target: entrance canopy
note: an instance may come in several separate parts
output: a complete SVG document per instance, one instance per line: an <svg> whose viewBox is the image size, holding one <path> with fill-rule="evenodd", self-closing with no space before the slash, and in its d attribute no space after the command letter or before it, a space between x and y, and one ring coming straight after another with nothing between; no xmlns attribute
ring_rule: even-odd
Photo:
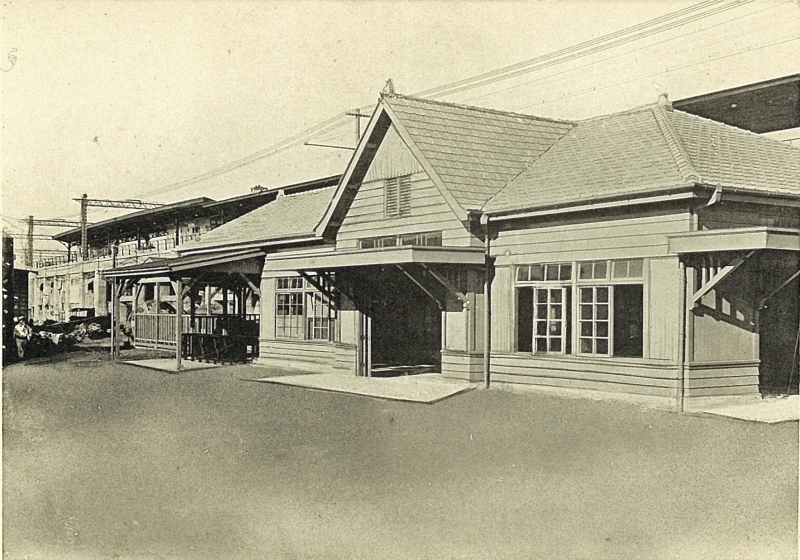
<svg viewBox="0 0 800 560"><path fill-rule="evenodd" d="M726 251L748 251L766 249L800 251L800 230L796 229L761 227L722 229L701 231L675 235L669 237L669 246L671 254L683 254L704 253Z"/></svg>
<svg viewBox="0 0 800 560"><path fill-rule="evenodd" d="M412 264L436 264L485 265L484 248L427 246L414 246L410 245L386 248L335 251L313 254L287 256L271 255L266 259L264 271L297 270L328 270L353 267Z"/></svg>

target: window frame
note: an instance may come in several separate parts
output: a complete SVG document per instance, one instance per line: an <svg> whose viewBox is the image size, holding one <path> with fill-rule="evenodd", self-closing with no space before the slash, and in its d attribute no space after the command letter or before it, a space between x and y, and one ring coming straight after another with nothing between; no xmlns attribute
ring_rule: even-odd
<svg viewBox="0 0 800 560"><path fill-rule="evenodd" d="M644 257L621 259L600 259L566 262L521 264L513 267L515 352L538 356L559 355L570 355L582 357L633 359L644 359L647 355L647 300L648 296L647 261ZM642 356L614 356L615 322L615 289L616 285L642 285ZM539 319L539 291L549 291L562 288L561 335L562 342L560 351L550 351L550 320ZM520 351L520 325L519 292L520 288L532 288L531 351ZM537 350L537 338L545 338L546 351ZM544 321L547 336L539 335L539 321ZM598 290L606 290L606 301L598 301ZM590 302L582 301L587 289L591 290L592 298ZM598 317L599 307L605 308L606 318ZM591 350L584 351L586 340L591 340ZM591 319L584 315L590 304L592 311ZM585 334L585 325L591 325L591 336ZM603 341L607 341L607 349L603 353ZM557 273L551 271L555 265L559 267ZM571 268L565 278L565 267ZM603 337L603 324L607 330Z"/></svg>
<svg viewBox="0 0 800 560"><path fill-rule="evenodd" d="M301 340L331 342L335 340L338 314L327 297L304 278L299 276L289 276L275 278L275 305L274 316L275 338L285 340ZM287 325L286 317L296 317L289 320ZM290 311L288 313L278 313L282 310Z"/></svg>

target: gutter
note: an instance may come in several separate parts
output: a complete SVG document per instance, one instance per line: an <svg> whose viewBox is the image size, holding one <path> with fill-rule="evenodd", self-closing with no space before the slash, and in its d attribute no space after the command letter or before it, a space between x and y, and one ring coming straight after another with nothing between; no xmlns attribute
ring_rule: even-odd
<svg viewBox="0 0 800 560"><path fill-rule="evenodd" d="M629 198L621 200L611 200L604 202L595 202L564 207L551 207L546 209L523 211L509 211L505 214L495 214L490 218L494 221L499 221L515 219L573 213L592 210L613 208L672 201L702 198L692 190L700 184L692 183L677 187L685 192L653 196L644 196L640 198Z"/></svg>

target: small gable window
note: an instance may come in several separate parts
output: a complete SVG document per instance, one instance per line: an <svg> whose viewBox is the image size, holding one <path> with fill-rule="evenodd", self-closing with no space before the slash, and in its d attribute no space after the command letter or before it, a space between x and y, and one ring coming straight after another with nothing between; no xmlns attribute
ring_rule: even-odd
<svg viewBox="0 0 800 560"><path fill-rule="evenodd" d="M387 218L407 217L410 213L411 187L410 175L402 176L385 180L385 214Z"/></svg>

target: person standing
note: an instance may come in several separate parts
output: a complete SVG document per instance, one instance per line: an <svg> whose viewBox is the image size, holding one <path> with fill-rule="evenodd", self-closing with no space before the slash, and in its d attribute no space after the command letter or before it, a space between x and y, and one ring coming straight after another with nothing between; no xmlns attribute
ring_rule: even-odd
<svg viewBox="0 0 800 560"><path fill-rule="evenodd" d="M32 332L24 317L18 317L16 320L16 324L14 328L14 336L17 348L17 355L20 360L24 358L25 351L31 338Z"/></svg>

